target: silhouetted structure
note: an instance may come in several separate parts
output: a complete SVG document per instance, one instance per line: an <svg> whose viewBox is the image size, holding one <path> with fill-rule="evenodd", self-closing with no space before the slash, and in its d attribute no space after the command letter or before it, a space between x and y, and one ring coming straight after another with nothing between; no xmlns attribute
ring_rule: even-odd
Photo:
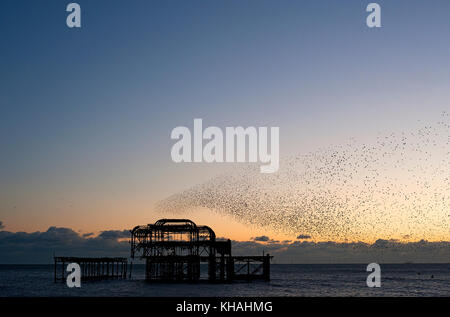
<svg viewBox="0 0 450 317"><path fill-rule="evenodd" d="M131 257L139 256L146 261L146 279L150 281L179 281L196 282L203 279L213 282L219 282L232 281L236 279L244 279L248 280L259 279L270 280L270 255L262 256L231 256L231 241L217 241L214 231L209 226L198 226L189 219L162 219L153 224L135 227L131 232Z"/></svg>
<svg viewBox="0 0 450 317"><path fill-rule="evenodd" d="M67 275L71 273L66 271L66 264L72 263L76 263L80 265L81 273L81 279L87 280L91 279L126 278L127 270L127 258L117 257L112 258L108 257L95 258L85 257L54 257L54 281L61 280L65 282Z"/></svg>
<svg viewBox="0 0 450 317"><path fill-rule="evenodd" d="M139 257L145 260L146 265L145 272L145 278L149 281L178 282L197 282L201 280L206 280L212 282L230 282L234 280L252 280L257 279L270 280L270 255L262 256L231 256L231 240L217 241L214 231L209 226L198 226L189 219L162 219L153 224L138 226L131 230L131 258ZM80 265L82 279L86 280L95 279L120 278L127 278L128 263L127 258L111 257L101 257L97 258L85 257L58 257L54 256L54 281L64 281L70 273L66 271L66 264L75 263ZM130 278L132 272L130 263Z"/></svg>

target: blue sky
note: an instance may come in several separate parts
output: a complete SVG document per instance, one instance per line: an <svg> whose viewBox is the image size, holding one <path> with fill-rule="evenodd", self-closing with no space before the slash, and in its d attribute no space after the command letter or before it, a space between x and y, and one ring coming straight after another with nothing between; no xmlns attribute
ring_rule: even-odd
<svg viewBox="0 0 450 317"><path fill-rule="evenodd" d="M82 9L82 29L70 29L65 26L67 1L2 1L0 12L0 149L0 200L1 220L9 230L42 230L53 224L72 226L85 230L101 230L105 227L121 228L120 221L126 215L132 215L129 225L152 218L152 203L170 194L214 175L216 167L176 166L170 161L170 130L179 125L192 125L193 118L202 117L205 125L228 126L280 126L281 153L305 152L352 137L362 137L393 129L410 127L420 120L433 118L449 108L450 59L449 22L450 2L444 1L378 1L382 8L382 29L370 29L365 26L367 1L245 1L239 0L215 1L78 1ZM104 223L90 224L85 217L93 212L102 217ZM71 207L74 203L82 220L77 220Z"/></svg>

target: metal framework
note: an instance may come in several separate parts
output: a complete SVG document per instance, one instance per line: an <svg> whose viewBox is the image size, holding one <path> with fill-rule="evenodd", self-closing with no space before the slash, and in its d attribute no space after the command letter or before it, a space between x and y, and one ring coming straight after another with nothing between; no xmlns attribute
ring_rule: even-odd
<svg viewBox="0 0 450 317"><path fill-rule="evenodd" d="M58 257L54 256L54 280L55 282L59 280L64 281L69 273L66 270L66 264L72 263L76 263L80 265L81 272L81 278L85 280L98 279L119 278L124 279L126 278L128 265L127 258L117 257L103 257L99 258L81 257Z"/></svg>
<svg viewBox="0 0 450 317"><path fill-rule="evenodd" d="M213 282L220 282L231 281L235 279L255 279L260 278L270 280L270 256L232 257L231 252L231 241L216 241L216 236L213 230L207 226L198 226L189 219L162 219L153 224L138 226L131 230L131 258L139 257L146 260L146 279L150 281L178 281L196 282L203 279L203 273L207 273L207 280ZM235 272L235 264L244 262L248 270L244 273L240 273L242 268ZM250 269L252 263L257 263L256 269ZM207 270L203 264L207 265Z"/></svg>

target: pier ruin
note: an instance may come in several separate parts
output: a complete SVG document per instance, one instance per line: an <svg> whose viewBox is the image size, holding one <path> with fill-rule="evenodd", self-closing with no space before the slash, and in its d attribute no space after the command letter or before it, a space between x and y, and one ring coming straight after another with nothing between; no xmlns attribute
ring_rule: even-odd
<svg viewBox="0 0 450 317"><path fill-rule="evenodd" d="M98 258L86 257L54 257L54 280L55 282L59 280L65 281L69 272L66 271L66 264L75 263L80 264L81 274L81 278L84 280L117 278L125 279L127 276L128 262L127 258L119 257L102 257Z"/></svg>
<svg viewBox="0 0 450 317"><path fill-rule="evenodd" d="M215 233L209 226L197 226L193 221L186 219L161 219L155 223L142 226L137 226L131 230L131 259L137 258L145 261L145 280L152 282L197 282L204 281L220 283L231 282L237 280L270 280L270 261L272 257L268 254L260 256L233 256L231 250L231 240L217 240ZM58 257L54 256L54 281L65 280L67 275L65 265L71 263L79 263L81 270L81 278L86 280L95 279L119 278L126 279L128 268L130 268L129 277L131 277L132 261L129 267L127 258L107 257L94 258L82 257Z"/></svg>
<svg viewBox="0 0 450 317"><path fill-rule="evenodd" d="M193 282L204 280L211 282L230 282L234 280L253 280L257 279L270 280L270 261L272 257L268 254L264 256L231 256L231 240L217 241L214 231L209 226L198 226L193 221L186 219L162 219L153 224L135 227L131 232L131 258L138 256L146 261L146 280L151 281L178 282L182 281Z"/></svg>

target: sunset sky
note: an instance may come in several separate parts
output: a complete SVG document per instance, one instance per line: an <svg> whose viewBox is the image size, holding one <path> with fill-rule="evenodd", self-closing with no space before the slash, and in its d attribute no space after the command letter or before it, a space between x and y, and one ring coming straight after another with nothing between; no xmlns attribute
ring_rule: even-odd
<svg viewBox="0 0 450 317"><path fill-rule="evenodd" d="M34 1L8 0L0 4L0 218L6 231L45 231L51 226L71 228L82 234L110 229L122 230L168 217L188 218L213 228L217 235L241 241L264 235L281 241L311 232L288 232L274 228L248 224L225 213L217 213L202 207L181 213L161 213L155 205L170 196L204 183L220 173L237 170L240 164L175 164L170 157L172 129L178 126L192 127L194 118L202 118L204 126L280 126L280 151L282 157L312 153L322 148L346 143L351 137L367 143L381 134L409 132L441 120L441 113L450 110L450 40L449 1L376 1L382 6L382 28L370 30L366 25L366 7L369 1L293 1L255 0L94 1L78 0L82 10L82 29L70 29L65 25L67 1ZM450 240L450 210L445 210L446 203L429 209L418 226L403 226L396 237L394 228L364 228L346 239L372 242L378 238ZM434 197L433 188L439 188L439 199L450 201L449 188L438 178L428 193L422 193L420 205ZM338 239L331 232L321 231L312 240ZM406 219L399 209L392 208L396 220ZM449 177L450 164L437 175ZM386 215L381 213L369 215L377 219Z"/></svg>

